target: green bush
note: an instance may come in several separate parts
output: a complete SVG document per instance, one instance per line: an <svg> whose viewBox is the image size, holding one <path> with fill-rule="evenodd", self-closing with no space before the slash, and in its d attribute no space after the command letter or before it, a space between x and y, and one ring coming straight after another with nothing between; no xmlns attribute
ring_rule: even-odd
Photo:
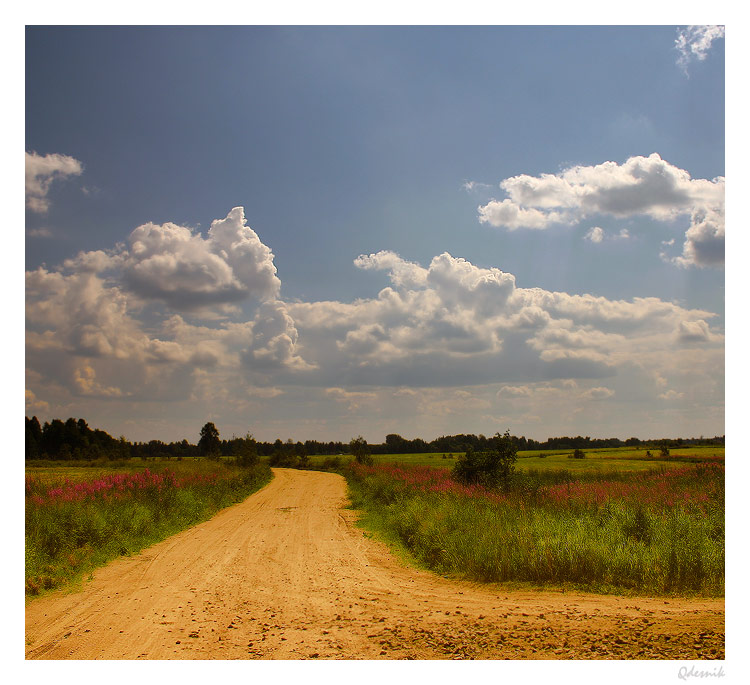
<svg viewBox="0 0 750 685"><path fill-rule="evenodd" d="M369 447L366 440L361 436L360 436L351 440L349 446L351 454L354 456L356 462L363 465L370 466L374 465L374 459L370 456Z"/></svg>
<svg viewBox="0 0 750 685"><path fill-rule="evenodd" d="M470 446L464 455L459 458L452 471L453 478L457 481L466 484L475 484L490 488L509 488L517 457L517 448L511 435L507 430L503 436L497 433L494 439L495 445L493 450L484 452L474 451Z"/></svg>
<svg viewBox="0 0 750 685"><path fill-rule="evenodd" d="M235 460L238 465L245 468L255 467L260 461L257 451L257 442L248 434L242 439L235 457Z"/></svg>
<svg viewBox="0 0 750 685"><path fill-rule="evenodd" d="M277 450L269 457L269 464L271 467L290 468L295 468L298 464L298 459L297 455L281 450Z"/></svg>
<svg viewBox="0 0 750 685"><path fill-rule="evenodd" d="M341 461L339 457L335 456L333 457L326 457L323 461L321 465L323 469L335 471L341 468Z"/></svg>

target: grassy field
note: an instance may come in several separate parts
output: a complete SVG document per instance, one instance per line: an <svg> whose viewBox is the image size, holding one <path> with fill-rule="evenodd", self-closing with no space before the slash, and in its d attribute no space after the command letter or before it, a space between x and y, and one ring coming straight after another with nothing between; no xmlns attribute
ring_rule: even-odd
<svg viewBox="0 0 750 685"><path fill-rule="evenodd" d="M51 485L65 480L74 481L83 481L105 476L112 473L138 473L148 468L159 470L163 468L160 463L146 464L140 461L133 460L125 465L118 466L101 464L97 466L86 467L80 466L38 466L30 465L25 468L26 477L32 477L40 481Z"/></svg>
<svg viewBox="0 0 750 685"><path fill-rule="evenodd" d="M589 589L619 588L642 592L716 594L723 593L724 540L723 536L724 448L691 447L671 450L670 458L647 457L645 449L590 450L584 459L569 459L570 451L519 452L514 492L499 499L494 492L457 490L449 475L459 455L438 453L374 455L374 468L367 473L355 466L351 455L309 457L310 466L344 471L356 506L365 510L367 526L408 549L423 564L438 571L483 580L519 580L540 583L571 583ZM262 487L272 476L265 462L252 469L239 469L228 459L217 461L198 459L147 461L133 459L116 463L98 462L71 464L36 462L26 468L26 592L30 596L80 579L92 569L120 555L132 553L200 521ZM419 479L440 484L438 490L425 490ZM667 483L663 474L676 474Z"/></svg>
<svg viewBox="0 0 750 685"><path fill-rule="evenodd" d="M93 569L119 556L136 552L179 531L206 519L222 508L242 500L268 482L273 475L266 464L248 468L239 468L226 461L195 460L150 462L132 460L118 467L105 465L52 467L48 465L26 468L25 576L27 597L77 581Z"/></svg>
<svg viewBox="0 0 750 685"><path fill-rule="evenodd" d="M724 473L723 450L694 448L666 462L643 460L643 451L614 451L580 460L561 455L520 457L516 477L506 491L492 491L453 482L443 456L417 455L411 463L377 456L372 468L351 463L345 471L354 507L365 511L363 526L409 552L418 563L438 572L480 581L519 582L545 586L572 586L592 591L644 594L722 595L724 591Z"/></svg>
<svg viewBox="0 0 750 685"><path fill-rule="evenodd" d="M652 449L650 458L646 456L646 449L612 448L585 451L585 459L570 459L573 450L522 451L518 453L517 469L521 470L564 469L575 471L645 471L656 467L672 468L689 463L705 461L724 461L724 447L696 447L671 449L669 459L659 459L658 449ZM461 452L454 453L432 453L372 455L376 464L398 463L415 466L430 466L438 468L452 468ZM309 457L313 466L320 466L329 457L318 455ZM338 456L341 462L346 464L354 458L347 454Z"/></svg>
<svg viewBox="0 0 750 685"><path fill-rule="evenodd" d="M517 465L518 470L547 469L565 469L573 471L609 471L616 470L639 471L646 470L656 467L672 468L684 463L676 459L666 460L655 459L649 460L624 454L609 453L605 454L595 453L588 453L584 459L574 459L567 457L571 452L542 454L536 453L519 454ZM437 468L453 468L460 454L446 455L425 453L410 455L397 454L381 455L372 455L376 464L399 463L412 466L431 466Z"/></svg>

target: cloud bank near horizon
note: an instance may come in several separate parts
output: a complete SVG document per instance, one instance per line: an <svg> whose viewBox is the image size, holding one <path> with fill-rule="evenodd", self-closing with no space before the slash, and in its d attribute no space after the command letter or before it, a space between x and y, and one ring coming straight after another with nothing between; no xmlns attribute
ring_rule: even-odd
<svg viewBox="0 0 750 685"><path fill-rule="evenodd" d="M213 222L205 238L183 226L146 224L135 228L125 242L108 251L83 252L54 269L40 267L26 274L27 407L49 409L92 400L111 402L196 402L241 411L262 401L269 407L289 399L290 387L348 414L371 411L378 402L409 403L413 411L438 418L460 410L475 411L496 422L498 408L518 412L528 420L565 401L598 407L633 395L633 379L672 404L695 399L688 389L698 382L717 385L716 367L723 359L723 334L710 325L716 314L653 298L613 300L598 296L517 287L515 276L498 268L483 268L446 252L434 257L426 268L389 250L360 256L353 261L359 269L385 273L390 284L371 297L350 301L284 301L271 250L246 223L243 207L236 207L224 218Z"/></svg>

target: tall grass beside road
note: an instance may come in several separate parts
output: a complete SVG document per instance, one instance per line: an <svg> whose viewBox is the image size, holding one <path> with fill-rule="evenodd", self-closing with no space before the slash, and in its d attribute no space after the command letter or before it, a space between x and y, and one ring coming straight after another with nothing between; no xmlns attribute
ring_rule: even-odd
<svg viewBox="0 0 750 685"><path fill-rule="evenodd" d="M519 581L537 584L570 585L595 591L622 591L646 594L722 595L724 591L724 467L720 464L701 464L673 469L602 475L601 479L574 480L570 474L517 473L508 491L497 491L455 483L446 469L389 465L366 466L351 464L346 471L354 507L366 510L371 525L407 547L417 560L435 571L481 581Z"/></svg>
<svg viewBox="0 0 750 685"><path fill-rule="evenodd" d="M114 472L87 479L56 478L48 473L43 476L26 475L26 595L37 595L43 590L61 586L113 558L138 551L179 531L206 519L219 510L243 499L267 483L273 477L267 464L244 468L215 461L202 461L154 471L147 469L136 472Z"/></svg>

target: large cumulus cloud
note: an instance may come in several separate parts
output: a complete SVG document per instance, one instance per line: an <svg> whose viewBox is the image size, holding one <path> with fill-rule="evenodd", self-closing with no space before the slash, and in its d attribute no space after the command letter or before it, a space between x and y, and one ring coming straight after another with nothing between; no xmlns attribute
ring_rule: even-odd
<svg viewBox="0 0 750 685"><path fill-rule="evenodd" d="M622 164L610 161L594 166L574 166L559 173L534 176L523 174L505 179L499 185L509 197L501 200L492 200L478 208L480 222L510 229L545 229L554 224L575 224L593 215L608 215L621 218L643 215L657 221L670 222L680 217L690 217L682 255L673 259L682 266L718 266L724 263L724 178L692 179L689 173L669 163L655 153L647 157L632 157Z"/></svg>
<svg viewBox="0 0 750 685"><path fill-rule="evenodd" d="M249 385L273 371L310 368L296 351L297 331L284 302L278 299L280 287L271 251L246 224L243 208L237 207L224 218L213 222L206 238L174 224L138 226L130 235L127 243L109 251L82 252L56 269L41 267L26 273L27 358L36 380L66 387L73 395L107 398L186 398L199 378L205 382L207 373L217 378L225 374ZM255 309L249 318L227 307L244 299ZM160 301L168 307L159 321L159 311L143 316L149 303ZM178 312L189 312L192 316L221 323L209 325L186 321ZM246 320L227 321L227 310Z"/></svg>
<svg viewBox="0 0 750 685"><path fill-rule="evenodd" d="M271 251L247 224L242 207L236 207L223 219L213 221L205 239L188 228L169 223L158 225L150 223L138 227L130 234L122 265L125 282L132 290L144 298L161 300L173 308L185 311L194 311L217 305L231 304L252 297L262 300L272 299L278 296L280 285Z"/></svg>
<svg viewBox="0 0 750 685"><path fill-rule="evenodd" d="M531 420L554 415L572 420L572 400L604 415L609 403L643 401L632 386L651 387L653 397L670 397L669 408L696 401L693 385L720 397L724 337L712 324L714 314L654 298L614 300L599 296L519 287L513 274L498 267L485 268L444 252L423 266L388 250L361 256L354 261L359 268L385 273L390 283L372 296L351 301L288 302L282 299L271 250L247 227L241 207L213 224L205 237L173 224L138 226L125 244L110 251L83 252L53 269L44 266L26 273L27 404L64 414L71 402L187 402L235 413L251 410L273 422L273 407L282 412L297 401L309 411L344 423L355 435L364 428L355 422L360 412L393 414L384 430L398 433L408 411L425 421L475 415L485 422ZM429 430L448 430L436 423Z"/></svg>
<svg viewBox="0 0 750 685"><path fill-rule="evenodd" d="M377 385L408 384L426 386L472 384L526 379L541 380L555 378L604 378L616 375L620 367L637 359L644 346L666 354L671 347L700 342L720 347L723 337L708 326L713 313L700 310L689 310L657 298L636 298L630 301L517 287L514 276L497 268L482 268L446 253L436 256L427 268L403 259L391 251L360 256L355 262L360 268L386 270L392 283L375 297L348 303L339 302L289 303L288 308L300 333L300 354L318 363L317 382L339 385L350 383Z"/></svg>

